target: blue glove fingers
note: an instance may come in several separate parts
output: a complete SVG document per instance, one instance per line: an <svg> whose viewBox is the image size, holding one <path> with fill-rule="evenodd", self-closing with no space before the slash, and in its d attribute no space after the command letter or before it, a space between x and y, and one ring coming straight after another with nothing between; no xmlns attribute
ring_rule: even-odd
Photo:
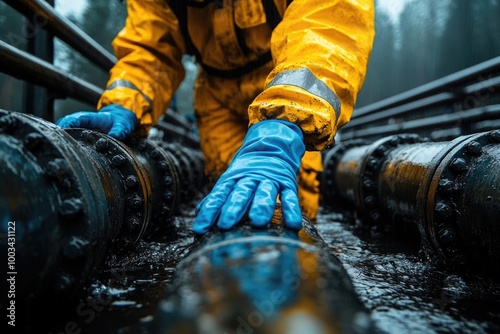
<svg viewBox="0 0 500 334"><path fill-rule="evenodd" d="M105 115L94 112L85 112L77 112L66 116L58 120L56 124L63 128L85 128L102 132L107 133L112 125L112 121L110 115Z"/></svg>
<svg viewBox="0 0 500 334"><path fill-rule="evenodd" d="M70 128L79 127L79 123L80 125L78 118L73 114L62 117L58 121L57 119L56 125L60 126L62 128Z"/></svg>
<svg viewBox="0 0 500 334"><path fill-rule="evenodd" d="M243 178L238 182L222 208L222 212L217 225L220 229L230 229L239 222L247 211L251 203L254 196L255 190L257 188L258 182L250 178Z"/></svg>
<svg viewBox="0 0 500 334"><path fill-rule="evenodd" d="M114 119L113 125L107 134L112 137L119 140L123 141L132 134L136 126L137 120L135 114L128 110L121 107L116 107L112 112Z"/></svg>
<svg viewBox="0 0 500 334"><path fill-rule="evenodd" d="M202 202L201 205L197 206L198 213L193 224L193 230L195 233L202 234L207 233L219 216L221 209L229 195L234 188L235 181L230 180L222 183L217 183L210 193Z"/></svg>
<svg viewBox="0 0 500 334"><path fill-rule="evenodd" d="M259 184L256 192L254 198L250 211L249 216L251 225L257 227L264 227L268 225L274 213L276 206L276 200L278 192L277 188L273 182L269 180L264 180Z"/></svg>
<svg viewBox="0 0 500 334"><path fill-rule="evenodd" d="M280 196L283 215L283 218L285 222L285 226L289 228L299 230L302 226L302 216L298 198L296 191L287 188L282 191Z"/></svg>
<svg viewBox="0 0 500 334"><path fill-rule="evenodd" d="M196 205L195 210L196 215L198 214L203 206L207 199L207 197L204 197L202 201L201 201Z"/></svg>
<svg viewBox="0 0 500 334"><path fill-rule="evenodd" d="M119 124L114 124L110 131L107 133L109 136L121 141L125 140L132 132L132 130L126 129L128 128L122 126Z"/></svg>

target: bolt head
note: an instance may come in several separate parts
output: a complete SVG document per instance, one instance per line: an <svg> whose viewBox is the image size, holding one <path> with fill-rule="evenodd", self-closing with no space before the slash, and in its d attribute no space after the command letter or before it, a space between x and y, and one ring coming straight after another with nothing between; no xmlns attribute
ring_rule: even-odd
<svg viewBox="0 0 500 334"><path fill-rule="evenodd" d="M161 153L157 150L153 150L150 154L151 158L156 161L160 159L161 157Z"/></svg>
<svg viewBox="0 0 500 334"><path fill-rule="evenodd" d="M377 159L373 157L369 159L367 163L367 167L370 169L375 169L378 163L378 159Z"/></svg>
<svg viewBox="0 0 500 334"><path fill-rule="evenodd" d="M457 189L454 181L447 179L442 179L440 180L439 181L439 188L444 191L444 192L449 193Z"/></svg>
<svg viewBox="0 0 500 334"><path fill-rule="evenodd" d="M496 143L500 143L500 130L493 130L488 133L488 140L491 142Z"/></svg>
<svg viewBox="0 0 500 334"><path fill-rule="evenodd" d="M134 196L128 198L127 202L129 206L133 208L134 209L139 209L143 204L143 200L137 195L139 194L134 194Z"/></svg>
<svg viewBox="0 0 500 334"><path fill-rule="evenodd" d="M375 197L373 196L366 196L364 200L364 204L368 206L369 207L373 207L375 205L376 201Z"/></svg>
<svg viewBox="0 0 500 334"><path fill-rule="evenodd" d="M129 228L131 231L135 230L140 226L140 222L138 218L134 217L130 217L127 221L127 224Z"/></svg>
<svg viewBox="0 0 500 334"><path fill-rule="evenodd" d="M374 182L367 178L366 177L363 181L363 187L367 189L368 190L374 189L375 187L375 186Z"/></svg>
<svg viewBox="0 0 500 334"><path fill-rule="evenodd" d="M376 211L372 211L371 213L370 211L370 219L374 222L378 222L380 220L381 216L380 212Z"/></svg>
<svg viewBox="0 0 500 334"><path fill-rule="evenodd" d="M61 295L69 292L75 283L73 278L68 274L61 274L55 279L54 290L56 293Z"/></svg>
<svg viewBox="0 0 500 334"><path fill-rule="evenodd" d="M169 207L165 205L165 206L162 207L161 214L164 215L169 215L171 210L170 207Z"/></svg>
<svg viewBox="0 0 500 334"><path fill-rule="evenodd" d="M475 141L470 141L466 146L466 148L467 152L473 155L477 156L481 154L482 150L481 144L479 142Z"/></svg>
<svg viewBox="0 0 500 334"><path fill-rule="evenodd" d="M445 245L450 245L454 243L456 239L456 235L454 231L450 228L442 228L438 233L438 235L439 241Z"/></svg>
<svg viewBox="0 0 500 334"><path fill-rule="evenodd" d="M169 170L169 165L166 163L168 162L162 161L159 163L159 167L161 171L165 171Z"/></svg>
<svg viewBox="0 0 500 334"><path fill-rule="evenodd" d="M81 136L82 140L90 143L92 142L92 131L88 130L84 130L83 132L82 130Z"/></svg>
<svg viewBox="0 0 500 334"><path fill-rule="evenodd" d="M35 132L27 135L24 140L24 145L30 150L35 150L41 146L43 140L43 136L38 133L36 133Z"/></svg>
<svg viewBox="0 0 500 334"><path fill-rule="evenodd" d="M449 216L450 218L453 212L453 211L450 205L449 205L443 201L439 201L441 202L436 203L435 207L435 211L442 217L448 218Z"/></svg>
<svg viewBox="0 0 500 334"><path fill-rule="evenodd" d="M98 152L103 152L107 150L109 145L109 141L108 140L104 138L100 138L95 144L95 147Z"/></svg>
<svg viewBox="0 0 500 334"><path fill-rule="evenodd" d="M54 160L49 162L45 168L44 171L44 175L49 178L52 179L62 181L64 177L67 173L67 167L63 159L56 159Z"/></svg>
<svg viewBox="0 0 500 334"><path fill-rule="evenodd" d="M113 166L118 167L124 164L126 159L126 158L121 155L116 155L112 158L111 162Z"/></svg>
<svg viewBox="0 0 500 334"><path fill-rule="evenodd" d="M467 170L468 169L466 161L462 158L455 158L451 163L451 168L456 171L459 172L463 172Z"/></svg>
<svg viewBox="0 0 500 334"><path fill-rule="evenodd" d="M83 210L83 203L81 199L77 199L73 198L71 199L67 199L62 202L58 209L58 214L59 212L60 216L66 219L73 219L77 217Z"/></svg>
<svg viewBox="0 0 500 334"><path fill-rule="evenodd" d="M125 183L125 185L129 188L133 188L137 186L139 182L137 177L132 175L130 175L126 178Z"/></svg>
<svg viewBox="0 0 500 334"><path fill-rule="evenodd" d="M7 116L1 117L0 120L0 130L1 130L6 133L11 133L16 129L19 122L14 116L8 115Z"/></svg>
<svg viewBox="0 0 500 334"><path fill-rule="evenodd" d="M72 260L75 260L82 257L88 253L89 246L89 242L85 239L74 236L72 236L67 242L63 244L62 248L62 252L65 257Z"/></svg>
<svg viewBox="0 0 500 334"><path fill-rule="evenodd" d="M167 187L168 186L172 185L173 181L173 178L170 176L165 176L164 179L164 183Z"/></svg>

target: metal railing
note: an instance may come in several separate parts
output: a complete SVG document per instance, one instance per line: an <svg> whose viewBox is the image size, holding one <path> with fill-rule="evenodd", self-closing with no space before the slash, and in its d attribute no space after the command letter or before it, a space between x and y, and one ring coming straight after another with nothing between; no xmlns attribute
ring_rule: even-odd
<svg viewBox="0 0 500 334"><path fill-rule="evenodd" d="M41 58L36 50L24 51L17 48L4 41L0 40L0 71L11 76L29 83L32 90L42 90L42 93L32 95L41 96L46 100L53 98L65 98L69 97L92 105L96 105L104 89L65 71L53 65L51 56L47 61ZM70 21L58 14L52 6L54 0L2 0L8 5L30 20L35 21L34 27L46 31L49 35L36 34L30 41L38 39L47 38L48 49L53 47L53 38L57 37L94 64L103 71L108 72L117 60L114 56L78 27ZM190 131L190 126L189 122L173 114L165 114L157 125L160 130L168 132L190 146L197 146L198 137ZM46 101L30 101L25 111L53 122L53 109L51 104ZM46 95L45 89L51 93Z"/></svg>
<svg viewBox="0 0 500 334"><path fill-rule="evenodd" d="M413 132L430 137L435 140L447 140L460 135L493 129L500 127L500 56L489 60L394 96L355 110L350 122L339 131L341 140L359 138L374 140L384 136L406 132Z"/></svg>
<svg viewBox="0 0 500 334"><path fill-rule="evenodd" d="M59 15L52 6L54 0L4 0L2 1L27 18L30 26L34 33L28 40L29 44L28 52L0 40L0 71L28 83L26 100L25 112L31 113L42 118L53 121L54 113L52 102L54 98L72 98L92 105L96 105L103 89L92 84L53 65L53 49L54 37L57 37L107 73L116 61L115 57L69 20ZM47 57L42 57L43 53Z"/></svg>
<svg viewBox="0 0 500 334"><path fill-rule="evenodd" d="M56 67L50 63L12 46L5 42L0 40L0 71L22 80L46 87L61 96L68 97L72 97L78 100L92 104L96 104L103 90L92 84L66 72Z"/></svg>
<svg viewBox="0 0 500 334"><path fill-rule="evenodd" d="M59 15L51 5L44 0L2 0L7 4L22 14L27 17L38 17L45 22L44 28L53 35L59 38L88 59L100 68L107 72L113 66L116 61L115 57L83 31L70 21Z"/></svg>

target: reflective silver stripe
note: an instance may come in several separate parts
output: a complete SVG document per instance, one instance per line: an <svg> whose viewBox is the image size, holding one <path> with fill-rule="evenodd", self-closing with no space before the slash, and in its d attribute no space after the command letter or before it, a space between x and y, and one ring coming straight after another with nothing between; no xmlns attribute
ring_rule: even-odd
<svg viewBox="0 0 500 334"><path fill-rule="evenodd" d="M285 71L280 73L268 84L267 88L278 85L290 85L299 87L325 100L334 108L338 120L340 114L340 110L341 106L340 101L336 94L322 81L316 78L312 72L307 68L301 68L301 69Z"/></svg>
<svg viewBox="0 0 500 334"><path fill-rule="evenodd" d="M113 81L106 89L107 90L111 90L115 88L123 87L133 89L139 92L150 106L151 107L152 107L152 103L151 99L147 96L139 89L132 83L130 81L118 79L118 80Z"/></svg>

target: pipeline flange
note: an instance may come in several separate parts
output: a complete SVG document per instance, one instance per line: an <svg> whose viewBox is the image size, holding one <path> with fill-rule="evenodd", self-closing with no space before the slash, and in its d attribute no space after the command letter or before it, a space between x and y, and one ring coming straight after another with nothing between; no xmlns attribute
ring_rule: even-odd
<svg viewBox="0 0 500 334"><path fill-rule="evenodd" d="M491 263L500 259L500 247L497 242L500 238L500 230L496 227L500 210L500 185L498 175L500 164L498 157L500 150L500 129L488 132L460 137L451 142L435 171L427 191L428 192L425 217L426 235L428 243L433 246L434 250L452 265L459 266L465 263L485 262L484 256L489 258L486 262Z"/></svg>
<svg viewBox="0 0 500 334"><path fill-rule="evenodd" d="M105 237L107 233L106 214L105 196L96 181L89 178L85 170L85 163L75 148L76 142L57 126L31 115L17 113L0 110L0 142L15 150L5 157L5 167L17 165L19 167L2 170L2 182L1 196L5 202L0 201L0 207L5 207L1 218L16 221L19 233L15 236L18 247L18 271L23 272L23 278L16 283L18 295L24 297L33 297L32 291L46 291L50 294L57 294L72 298L82 285L87 275L104 257L105 246L94 241ZM39 277L35 282L32 277Z"/></svg>
<svg viewBox="0 0 500 334"><path fill-rule="evenodd" d="M172 155L161 147L157 142L135 137L131 137L126 143L140 160L151 176L150 179L158 181L151 184L152 197L151 202L152 203L151 222L159 228L164 229L167 222L172 215L179 202L180 181Z"/></svg>
<svg viewBox="0 0 500 334"><path fill-rule="evenodd" d="M182 202L192 202L193 196L196 192L201 191L205 181L203 168L203 158L200 152L175 143L157 142L160 146L171 154L178 162L179 175L181 176L181 196Z"/></svg>
<svg viewBox="0 0 500 334"><path fill-rule="evenodd" d="M65 130L71 137L78 141L82 148L86 148L88 156L94 161L94 167L100 172L102 185L108 193L113 194L114 198L107 198L110 203L109 216L112 233L112 239L120 242L112 242L113 246L124 249L132 247L143 235L149 222L150 214L148 203L151 196L151 187L147 179L145 170L128 147L120 141L99 132L85 129L74 128Z"/></svg>

